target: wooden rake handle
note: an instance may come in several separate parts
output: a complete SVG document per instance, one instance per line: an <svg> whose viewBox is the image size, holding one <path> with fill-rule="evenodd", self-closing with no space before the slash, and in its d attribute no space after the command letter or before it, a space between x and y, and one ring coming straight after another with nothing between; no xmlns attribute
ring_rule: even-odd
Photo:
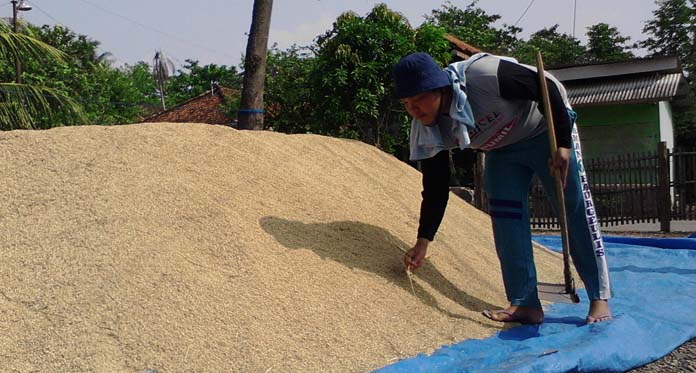
<svg viewBox="0 0 696 373"><path fill-rule="evenodd" d="M579 303L579 298L577 294L571 269L566 210L562 177L560 170L557 169L554 173L556 196L558 208L558 215L561 232L563 248L563 254L565 291L574 303ZM557 145L554 124L545 74L541 51L537 51L536 57L538 74L542 97L545 118L547 125L551 156L554 157L557 151Z"/></svg>

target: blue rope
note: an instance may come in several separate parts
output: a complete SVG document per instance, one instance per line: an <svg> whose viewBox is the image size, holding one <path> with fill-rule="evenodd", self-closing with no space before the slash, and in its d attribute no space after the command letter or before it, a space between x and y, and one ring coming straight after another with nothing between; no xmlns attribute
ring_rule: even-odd
<svg viewBox="0 0 696 373"><path fill-rule="evenodd" d="M240 109L236 111L240 113L261 113L261 114L265 112L264 109Z"/></svg>

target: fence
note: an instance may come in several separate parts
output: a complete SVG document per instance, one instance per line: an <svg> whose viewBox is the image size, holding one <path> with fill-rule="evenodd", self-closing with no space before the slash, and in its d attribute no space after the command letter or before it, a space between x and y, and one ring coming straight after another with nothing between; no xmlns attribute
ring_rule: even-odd
<svg viewBox="0 0 696 373"><path fill-rule="evenodd" d="M672 219L679 220L696 220L696 147L690 151L683 149L674 151L670 156L673 163L673 171L674 179L670 184L673 189L674 195L672 214Z"/></svg>
<svg viewBox="0 0 696 373"><path fill-rule="evenodd" d="M596 212L602 226L631 223L656 222L660 217L660 168L659 155L655 153L644 153L642 154L627 154L604 159L592 159L585 162L585 169L590 185ZM530 216L533 227L550 228L557 226L556 216L538 180L532 184L530 196Z"/></svg>
<svg viewBox="0 0 696 373"><path fill-rule="evenodd" d="M584 164L593 197L596 213L602 226L659 221L661 230L668 231L670 220L696 220L696 151L677 150L670 152L663 141L655 152L625 154L609 158L585 160ZM555 213L538 179L535 179L530 188L530 219L533 228L556 228L558 225ZM480 181L481 169L477 168L477 178L474 204L482 210L487 211L486 199Z"/></svg>

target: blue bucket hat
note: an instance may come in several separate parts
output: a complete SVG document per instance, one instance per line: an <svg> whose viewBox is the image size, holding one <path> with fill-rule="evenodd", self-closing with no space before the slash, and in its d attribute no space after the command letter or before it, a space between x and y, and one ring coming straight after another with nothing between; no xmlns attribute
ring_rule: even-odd
<svg viewBox="0 0 696 373"><path fill-rule="evenodd" d="M397 98L401 99L414 96L424 92L451 85L446 71L442 70L429 54L419 52L411 54L401 59L393 68L393 76L395 81Z"/></svg>

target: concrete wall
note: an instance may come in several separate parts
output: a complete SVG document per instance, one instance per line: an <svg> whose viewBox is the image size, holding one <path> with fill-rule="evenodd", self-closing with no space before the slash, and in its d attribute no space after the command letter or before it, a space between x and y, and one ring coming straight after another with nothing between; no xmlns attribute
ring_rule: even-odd
<svg viewBox="0 0 696 373"><path fill-rule="evenodd" d="M658 103L659 109L660 133L661 141L665 141L669 150L674 149L674 129L672 117L672 112L670 103L667 101L662 101Z"/></svg>

